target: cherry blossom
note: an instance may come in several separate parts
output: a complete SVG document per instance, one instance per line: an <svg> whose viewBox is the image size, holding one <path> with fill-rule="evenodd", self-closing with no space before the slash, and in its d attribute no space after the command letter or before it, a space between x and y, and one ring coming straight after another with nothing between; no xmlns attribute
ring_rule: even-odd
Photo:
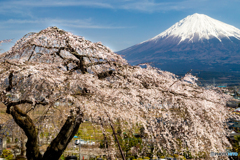
<svg viewBox="0 0 240 160"><path fill-rule="evenodd" d="M178 154L189 151L195 156L200 152L210 153L210 151L222 152L231 145L226 137L230 133L224 123L229 117L240 118L231 114L226 107L226 103L231 97L224 94L216 88L210 90L200 87L196 84L197 78L187 73L183 78L179 78L175 75L169 72L154 68L147 64L143 64L136 66L129 65L125 59L100 43L93 43L81 37L57 28L58 27L49 27L37 33L29 33L22 38L7 52L0 58L0 86L1 100L7 107L7 113L11 114L16 122L25 132L28 138L38 143L34 132L30 131L23 120L29 118L28 114L41 109L43 115L30 123L40 132L45 128L49 128L49 132L55 137L46 152L42 156L36 145L27 141L27 155L28 159L51 159L50 152L54 155L60 156L76 132L85 117L88 117L92 123L99 123L103 122L110 125L114 125L118 120L128 123L122 126L124 130L128 130L134 132L133 126L139 125L144 127L149 139L154 140L151 142L155 147L154 153L165 151L170 154L177 152ZM109 155L115 156L116 150L113 145L113 136L110 145L113 149L108 149ZM52 123L49 122L51 116L58 115L58 117L52 117ZM63 133L69 133L64 138ZM103 130L103 133L112 136Z"/></svg>

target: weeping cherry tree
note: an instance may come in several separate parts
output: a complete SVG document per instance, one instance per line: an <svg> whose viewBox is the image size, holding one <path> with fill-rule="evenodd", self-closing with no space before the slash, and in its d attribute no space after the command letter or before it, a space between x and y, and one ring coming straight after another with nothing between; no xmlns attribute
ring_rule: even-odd
<svg viewBox="0 0 240 160"><path fill-rule="evenodd" d="M37 33L29 33L22 38L7 52L0 57L0 100L5 104L7 113L11 115L16 123L21 127L28 139L26 145L26 153L28 160L58 160L73 137L77 132L84 118L88 117L92 123L99 122L109 123L114 132L114 124L120 120L124 129L133 131L133 126L140 125L144 128L150 142L154 148L153 153L166 152L171 155L174 151L180 154L188 151L197 156L200 152L222 151L231 146L226 136L228 132L224 123L226 119L232 116L225 105L229 97L218 90L207 90L198 86L195 77L189 74L180 79L174 74L154 68L146 64L145 67L129 65L126 60L103 45L99 42L93 43L81 37L54 27L49 27ZM39 137L41 132L46 129L52 133L51 142L43 155L39 149ZM114 135L111 135L103 130L104 134L110 136L112 149L108 150L110 157L114 157L117 151L114 147Z"/></svg>

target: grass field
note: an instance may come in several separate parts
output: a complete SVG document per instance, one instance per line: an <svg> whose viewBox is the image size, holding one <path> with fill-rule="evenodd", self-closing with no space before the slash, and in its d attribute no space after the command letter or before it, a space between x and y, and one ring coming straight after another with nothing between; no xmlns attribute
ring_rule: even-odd
<svg viewBox="0 0 240 160"><path fill-rule="evenodd" d="M102 130L100 126L101 125L96 125L94 126L91 122L88 121L84 122L80 125L80 126L78 134L79 137L80 135L81 139L85 140L96 141L96 142L99 141L103 140L104 137L103 136ZM112 132L113 133L111 128L110 125L108 126L104 126L105 131L111 134L112 136ZM136 127L134 130L135 133L139 133L140 131L139 127ZM114 125L115 131L117 131L117 128L118 124L116 124ZM129 132L127 131L122 131L125 132Z"/></svg>

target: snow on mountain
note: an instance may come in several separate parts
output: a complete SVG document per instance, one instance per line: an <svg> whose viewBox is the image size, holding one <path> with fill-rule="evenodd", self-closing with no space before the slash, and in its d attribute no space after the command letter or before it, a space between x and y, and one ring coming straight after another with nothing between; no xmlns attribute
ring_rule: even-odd
<svg viewBox="0 0 240 160"><path fill-rule="evenodd" d="M117 52L118 54L123 55L128 62L134 65L141 63L150 62L162 65L155 65L164 70L170 71L176 74L179 72L185 72L191 69L217 71L225 69L227 72L233 70L239 70L240 66L240 30L234 26L221 22L203 14L194 13L196 14L190 15L176 23L167 30L148 40L125 49Z"/></svg>
<svg viewBox="0 0 240 160"><path fill-rule="evenodd" d="M171 36L180 38L179 44L183 41L188 40L189 42L200 41L198 40L209 39L214 37L217 38L221 43L221 38L225 37L229 39L231 38L229 37L234 37L239 40L240 40L240 30L237 28L212 18L206 15L202 14L194 13L196 14L190 15L176 23L171 27L148 41L156 41L161 38L166 38Z"/></svg>

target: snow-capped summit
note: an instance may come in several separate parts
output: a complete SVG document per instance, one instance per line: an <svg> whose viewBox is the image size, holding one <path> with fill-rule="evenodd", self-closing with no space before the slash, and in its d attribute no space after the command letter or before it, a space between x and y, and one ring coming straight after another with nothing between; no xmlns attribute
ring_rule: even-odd
<svg viewBox="0 0 240 160"><path fill-rule="evenodd" d="M223 68L231 70L233 65L239 71L240 65L240 30L233 26L212 18L206 15L202 14L194 13L196 14L190 15L176 23L168 29L154 37L150 39L118 52L117 53L125 56L125 57L130 63L134 65L139 63L150 62L162 65L154 65L160 67L161 69L166 70L177 73L176 69L181 72L185 72L191 69L198 69L202 70L211 68L211 71L219 71L219 67L214 67L218 65ZM232 64L227 66L227 67L222 64Z"/></svg>
<svg viewBox="0 0 240 160"><path fill-rule="evenodd" d="M225 37L229 39L231 39L228 37L235 37L235 38L240 40L240 30L237 28L212 18L206 15L202 14L194 13L196 14L190 15L176 23L171 27L148 41L157 40L161 38L165 38L171 36L180 38L180 39L179 43L183 41L187 40L191 42L197 41L205 39L210 39L214 37L217 38L221 43L221 38Z"/></svg>

